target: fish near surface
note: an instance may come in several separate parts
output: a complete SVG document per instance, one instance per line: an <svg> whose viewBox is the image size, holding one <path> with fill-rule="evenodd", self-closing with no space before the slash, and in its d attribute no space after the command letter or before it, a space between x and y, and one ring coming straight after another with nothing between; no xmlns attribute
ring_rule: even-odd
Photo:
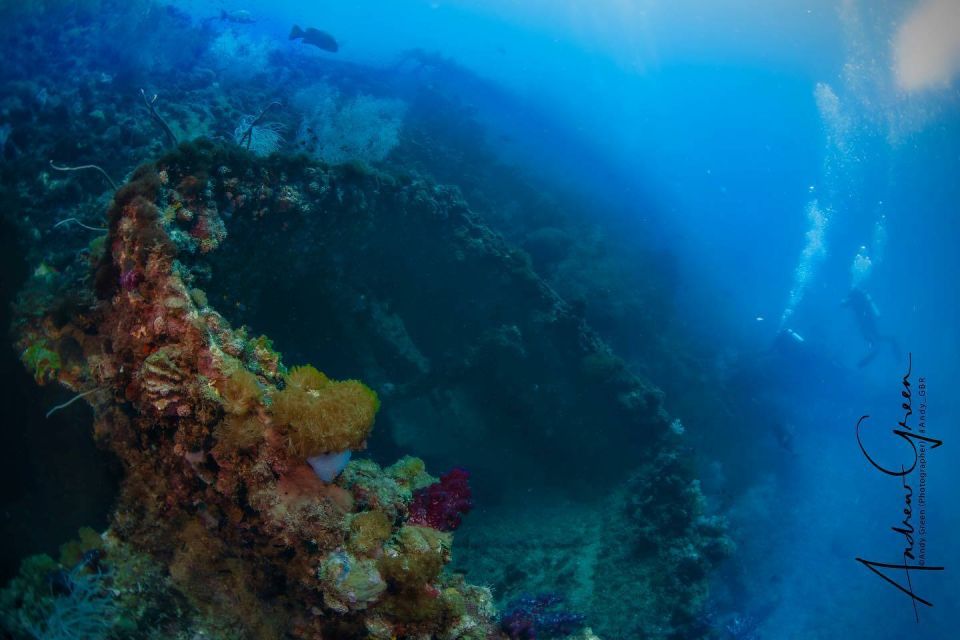
<svg viewBox="0 0 960 640"><path fill-rule="evenodd" d="M303 43L312 45L326 51L337 52L339 47L337 41L329 34L316 28L312 28L303 29L295 25L292 29L288 39L292 40L301 39Z"/></svg>

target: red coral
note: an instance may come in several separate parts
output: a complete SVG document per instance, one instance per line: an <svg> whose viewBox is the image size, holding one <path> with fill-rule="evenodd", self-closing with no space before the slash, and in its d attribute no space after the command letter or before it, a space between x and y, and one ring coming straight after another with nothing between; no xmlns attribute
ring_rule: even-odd
<svg viewBox="0 0 960 640"><path fill-rule="evenodd" d="M409 510L408 524L427 526L442 531L454 531L461 523L462 515L470 511L472 507L472 493L468 482L469 472L461 468L455 468L440 477L440 481L415 492Z"/></svg>
<svg viewBox="0 0 960 640"><path fill-rule="evenodd" d="M198 247L201 253L207 253L212 250L217 248L225 239L227 234L225 226L217 214L216 210L210 210L204 209L199 214L196 222L193 227L189 232L192 237L198 241Z"/></svg>
<svg viewBox="0 0 960 640"><path fill-rule="evenodd" d="M206 179L193 175L188 175L181 180L177 187L177 191L188 198L194 198L201 194L206 187Z"/></svg>

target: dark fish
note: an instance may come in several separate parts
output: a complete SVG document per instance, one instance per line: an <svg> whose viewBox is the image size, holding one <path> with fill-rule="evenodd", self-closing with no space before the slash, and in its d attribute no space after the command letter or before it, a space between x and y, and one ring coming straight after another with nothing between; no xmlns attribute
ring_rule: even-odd
<svg viewBox="0 0 960 640"><path fill-rule="evenodd" d="M255 22L254 18L250 12L246 10L237 10L232 12L228 12L224 10L221 10L221 20L241 24L251 24Z"/></svg>
<svg viewBox="0 0 960 640"><path fill-rule="evenodd" d="M303 43L312 45L327 51L334 52L338 52L338 43L330 34L312 27L304 30L295 25L292 29L289 38L291 40L302 39Z"/></svg>

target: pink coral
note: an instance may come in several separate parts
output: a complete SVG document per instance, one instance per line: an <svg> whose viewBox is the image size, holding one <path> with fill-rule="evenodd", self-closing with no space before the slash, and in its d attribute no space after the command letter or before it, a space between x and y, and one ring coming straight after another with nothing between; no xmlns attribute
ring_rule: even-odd
<svg viewBox="0 0 960 640"><path fill-rule="evenodd" d="M409 508L408 524L427 526L440 531L454 531L461 523L462 515L470 511L472 507L472 493L468 482L469 472L461 468L455 468L440 477L440 481L415 492Z"/></svg>

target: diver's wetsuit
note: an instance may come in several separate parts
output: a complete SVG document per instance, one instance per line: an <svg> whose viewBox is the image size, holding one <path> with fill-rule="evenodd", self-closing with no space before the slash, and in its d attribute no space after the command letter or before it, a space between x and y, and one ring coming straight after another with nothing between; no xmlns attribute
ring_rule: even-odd
<svg viewBox="0 0 960 640"><path fill-rule="evenodd" d="M899 358L901 354L897 341L892 336L880 335L877 323L880 314L871 297L864 291L858 287L853 287L842 304L851 308L860 333L868 345L869 351L859 362L858 366L862 368L871 362L879 354L879 343L884 342L889 344L895 357Z"/></svg>

